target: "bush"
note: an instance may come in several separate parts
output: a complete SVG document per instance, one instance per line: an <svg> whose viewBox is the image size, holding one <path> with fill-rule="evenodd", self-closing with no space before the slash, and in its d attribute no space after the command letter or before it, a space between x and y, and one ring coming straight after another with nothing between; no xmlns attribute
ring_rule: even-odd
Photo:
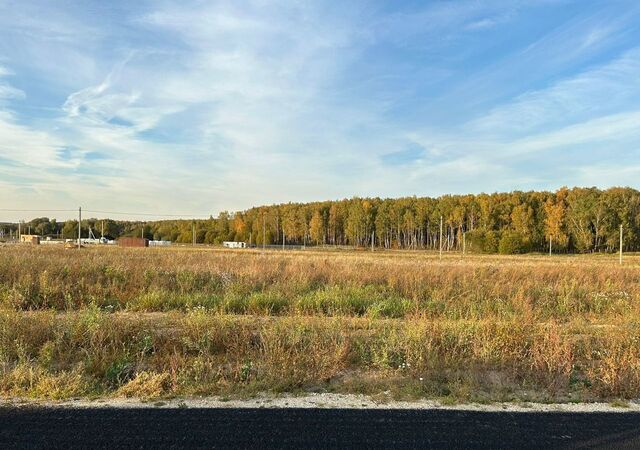
<svg viewBox="0 0 640 450"><path fill-rule="evenodd" d="M474 230L466 233L466 247L468 251L475 252L483 252L484 244L484 232L480 230Z"/></svg>
<svg viewBox="0 0 640 450"><path fill-rule="evenodd" d="M526 240L520 233L513 231L506 231L503 232L499 242L498 250L500 254L518 254L525 253L529 250L529 246Z"/></svg>
<svg viewBox="0 0 640 450"><path fill-rule="evenodd" d="M498 252L499 233L495 231L489 231L475 230L466 233L467 248L472 252L493 253Z"/></svg>
<svg viewBox="0 0 640 450"><path fill-rule="evenodd" d="M484 245L483 250L486 253L497 253L499 248L500 233L496 231L489 231L485 233Z"/></svg>

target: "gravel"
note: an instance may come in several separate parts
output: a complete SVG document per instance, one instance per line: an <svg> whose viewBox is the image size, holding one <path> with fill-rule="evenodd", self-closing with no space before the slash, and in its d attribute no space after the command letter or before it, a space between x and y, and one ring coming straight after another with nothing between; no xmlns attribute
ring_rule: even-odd
<svg viewBox="0 0 640 450"><path fill-rule="evenodd" d="M63 401L39 401L28 399L13 398L0 400L0 407L57 407L80 408L255 408L306 408L329 409L376 409L413 410L448 410L489 412L493 411L518 412L640 412L640 402L632 401L621 405L602 403L496 403L486 404L470 403L450 405L431 400L407 401L390 401L378 402L367 396L347 394L321 393L314 393L300 396L263 394L251 399L229 399L218 397L181 398L145 400L122 398L113 398L92 400L78 399Z"/></svg>

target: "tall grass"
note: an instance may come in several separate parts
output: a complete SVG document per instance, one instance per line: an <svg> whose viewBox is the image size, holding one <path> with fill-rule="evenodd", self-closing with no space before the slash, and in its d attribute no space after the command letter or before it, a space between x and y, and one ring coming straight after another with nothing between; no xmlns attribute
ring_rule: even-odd
<svg viewBox="0 0 640 450"><path fill-rule="evenodd" d="M406 396L452 397L459 400L527 399L532 400L588 400L612 398L633 398L640 395L640 326L625 322L605 329L576 324L564 325L523 322L416 320L394 321L342 318L222 316L202 310L161 315L108 314L93 308L79 313L59 314L51 312L23 313L6 310L0 313L0 393L9 396L30 396L40 398L64 398L78 396L125 395L149 397L230 393L251 393L264 390L291 391L302 389L352 390L366 392L373 383Z"/></svg>
<svg viewBox="0 0 640 450"><path fill-rule="evenodd" d="M172 249L94 249L74 250L0 246L0 395L44 398L115 395L145 397L239 393L246 396L259 391L329 390L378 394L385 391L398 398L441 397L459 400L586 400L639 397L640 385L639 257L630 256L621 268L609 257L448 257L442 260L424 253L358 253L219 251Z"/></svg>
<svg viewBox="0 0 640 450"><path fill-rule="evenodd" d="M376 318L398 318L418 315L432 319L510 319L528 317L538 320L568 321L579 317L592 322L637 315L640 311L639 257L628 258L626 267L619 268L610 258L595 257L539 258L459 257L439 260L417 253L331 254L318 252L278 253L167 250L87 249L82 251L23 247L0 247L0 305L18 310L76 310L92 305L109 310L154 311L184 310L200 306L222 314L361 316Z"/></svg>

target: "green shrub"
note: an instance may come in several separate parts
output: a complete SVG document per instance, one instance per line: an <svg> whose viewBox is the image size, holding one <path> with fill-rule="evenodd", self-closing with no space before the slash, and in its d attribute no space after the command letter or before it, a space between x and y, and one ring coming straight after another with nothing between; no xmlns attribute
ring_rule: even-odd
<svg viewBox="0 0 640 450"><path fill-rule="evenodd" d="M135 369L134 364L125 356L122 357L112 362L112 363L106 370L104 374L104 381L111 387L118 387L130 381L135 376Z"/></svg>
<svg viewBox="0 0 640 450"><path fill-rule="evenodd" d="M288 305L288 299L281 294L274 292L258 292L250 295L246 302L248 312L254 314L277 315L285 311Z"/></svg>
<svg viewBox="0 0 640 450"><path fill-rule="evenodd" d="M496 231L489 231L485 233L483 252L486 253L497 253L499 244L500 237L500 233Z"/></svg>
<svg viewBox="0 0 640 450"><path fill-rule="evenodd" d="M525 238L519 233L515 231L507 231L503 232L499 242L499 246L498 250L500 254L518 254L525 253L529 250L529 246Z"/></svg>
<svg viewBox="0 0 640 450"><path fill-rule="evenodd" d="M472 252L493 253L498 253L499 238L500 238L499 232L491 231L474 230L466 233L466 237L467 249Z"/></svg>
<svg viewBox="0 0 640 450"><path fill-rule="evenodd" d="M405 317L412 307L412 303L408 300L399 298L392 297L392 298L381 300L370 306L367 311L367 315L372 318L401 318Z"/></svg>
<svg viewBox="0 0 640 450"><path fill-rule="evenodd" d="M467 251L474 252L484 252L484 245L485 233L480 230L474 230L466 233L466 238L465 236L466 243L466 247Z"/></svg>

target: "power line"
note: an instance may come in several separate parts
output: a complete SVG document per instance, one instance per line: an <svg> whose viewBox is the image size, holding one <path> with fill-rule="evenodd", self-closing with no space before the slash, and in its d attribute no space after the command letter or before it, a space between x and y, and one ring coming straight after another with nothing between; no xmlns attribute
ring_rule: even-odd
<svg viewBox="0 0 640 450"><path fill-rule="evenodd" d="M140 216L162 218L186 218L190 219L195 218L207 218L211 217L211 214L164 214L140 212L127 212L115 211L93 210L89 210L85 209L84 211L88 213L134 216ZM20 209L0 208L0 212L25 212L29 213L50 212L77 212L77 209Z"/></svg>
<svg viewBox="0 0 640 450"><path fill-rule="evenodd" d="M177 218L186 217L190 218L199 217L210 217L210 214L158 214L150 213L128 212L104 211L100 210L85 210L85 212L93 213L106 214L120 215L139 216L164 217L179 217Z"/></svg>
<svg viewBox="0 0 640 450"><path fill-rule="evenodd" d="M77 210L73 209L14 209L0 208L0 211L7 212L74 212Z"/></svg>

